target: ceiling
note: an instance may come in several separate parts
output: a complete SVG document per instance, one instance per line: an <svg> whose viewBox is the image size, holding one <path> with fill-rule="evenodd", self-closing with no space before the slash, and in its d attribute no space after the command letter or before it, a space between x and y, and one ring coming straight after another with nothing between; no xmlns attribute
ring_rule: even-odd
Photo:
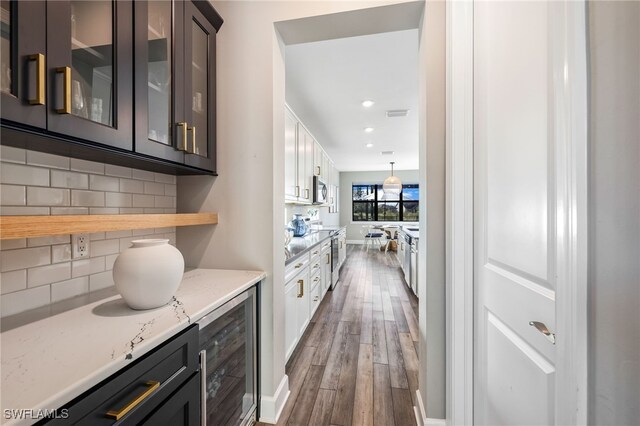
<svg viewBox="0 0 640 426"><path fill-rule="evenodd" d="M390 170L389 161L395 161L396 170L418 170L418 29L370 35L286 46L286 100L307 128L323 147L340 171L361 171ZM386 110L409 109L407 117L386 118ZM374 100L373 106L366 108L362 106L362 100ZM394 155L382 155L380 151L394 151ZM373 132L368 133L363 130L367 127L374 127ZM366 147L367 142L374 145L370 148Z"/></svg>

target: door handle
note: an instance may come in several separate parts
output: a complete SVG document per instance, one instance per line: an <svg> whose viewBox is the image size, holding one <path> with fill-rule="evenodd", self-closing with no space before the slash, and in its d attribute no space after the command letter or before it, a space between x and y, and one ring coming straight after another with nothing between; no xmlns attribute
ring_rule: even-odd
<svg viewBox="0 0 640 426"><path fill-rule="evenodd" d="M144 384L148 388L138 395L131 401L129 402L123 407L118 410L111 410L106 413L106 416L112 419L119 420L153 393L160 385L160 381L149 381Z"/></svg>
<svg viewBox="0 0 640 426"><path fill-rule="evenodd" d="M545 336L551 343L555 345L556 341L555 336L555 334L550 332L545 324L537 321L531 321L530 320L529 325L534 327L540 332L545 335Z"/></svg>
<svg viewBox="0 0 640 426"><path fill-rule="evenodd" d="M28 102L32 105L45 105L45 56L39 53L37 54L33 54L28 57L29 62L35 62L35 90L33 93L29 92L29 97Z"/></svg>
<svg viewBox="0 0 640 426"><path fill-rule="evenodd" d="M56 112L62 114L71 114L71 67L59 67L55 69L56 75L62 74L62 95L63 93L62 105L57 105L60 107L56 107Z"/></svg>
<svg viewBox="0 0 640 426"><path fill-rule="evenodd" d="M304 198L308 199L310 198L309 193L309 189L305 189L305 196Z"/></svg>
<svg viewBox="0 0 640 426"><path fill-rule="evenodd" d="M298 287L299 285L297 297L300 298L304 296L304 280L298 280Z"/></svg>
<svg viewBox="0 0 640 426"><path fill-rule="evenodd" d="M176 128L181 128L181 131L177 134L182 136L181 138L177 138L177 144L176 149L182 151L186 151L187 149L187 127L188 127L186 122L180 122L176 123Z"/></svg>
<svg viewBox="0 0 640 426"><path fill-rule="evenodd" d="M207 353L206 349L200 351L200 370L201 378L200 376L201 394L201 426L206 426L207 410L207 388L206 390L207 374L206 359Z"/></svg>
<svg viewBox="0 0 640 426"><path fill-rule="evenodd" d="M187 127L188 132L191 133L191 139L192 145L191 143L192 148L193 149L189 150L188 141L187 142L187 152L191 153L192 154L197 154L196 149L196 128L197 127L193 126L191 127Z"/></svg>

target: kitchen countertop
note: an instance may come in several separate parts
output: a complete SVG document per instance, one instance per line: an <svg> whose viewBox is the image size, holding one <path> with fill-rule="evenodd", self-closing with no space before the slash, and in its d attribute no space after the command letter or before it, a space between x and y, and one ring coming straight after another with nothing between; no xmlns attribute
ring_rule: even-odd
<svg viewBox="0 0 640 426"><path fill-rule="evenodd" d="M316 231L311 232L303 237L293 237L290 242L285 248L285 265L289 264L319 244L325 241L337 232L346 227L337 227L333 228L326 228Z"/></svg>
<svg viewBox="0 0 640 426"><path fill-rule="evenodd" d="M137 311L130 309L119 295L114 295L65 311L42 318L36 312L34 321L24 321L30 313L19 314L25 324L3 325L3 331L0 335L1 345L1 402L2 414L8 409L56 409L128 365L202 317L265 278L265 272L200 269L195 269L185 273L181 284L175 296L169 304L152 310ZM9 420L7 424L35 424L34 420Z"/></svg>

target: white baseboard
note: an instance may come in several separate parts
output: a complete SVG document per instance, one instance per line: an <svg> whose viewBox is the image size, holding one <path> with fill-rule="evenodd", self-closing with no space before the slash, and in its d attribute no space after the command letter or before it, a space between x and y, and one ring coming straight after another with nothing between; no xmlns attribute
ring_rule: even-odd
<svg viewBox="0 0 640 426"><path fill-rule="evenodd" d="M346 243L349 244L355 244L360 245L364 244L364 241L362 240L347 240Z"/></svg>
<svg viewBox="0 0 640 426"><path fill-rule="evenodd" d="M281 414L290 393L288 382L288 376L285 374L273 396L261 396L260 413L260 422L271 424L276 424Z"/></svg>
<svg viewBox="0 0 640 426"><path fill-rule="evenodd" d="M416 392L417 399L416 397L417 404L414 408L414 412L416 420L418 426L426 426L427 422L426 412L422 400L421 394L419 389L417 389Z"/></svg>
<svg viewBox="0 0 640 426"><path fill-rule="evenodd" d="M416 420L418 426L446 426L446 419L441 419L427 418L426 413L424 406L422 402L423 401L419 389L416 392L418 404L417 406L414 406L414 412Z"/></svg>

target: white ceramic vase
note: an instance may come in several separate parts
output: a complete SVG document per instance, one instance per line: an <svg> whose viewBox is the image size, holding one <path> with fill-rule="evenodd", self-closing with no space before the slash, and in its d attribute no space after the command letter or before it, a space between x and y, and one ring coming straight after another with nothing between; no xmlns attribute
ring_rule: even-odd
<svg viewBox="0 0 640 426"><path fill-rule="evenodd" d="M144 239L132 241L132 246L121 253L117 258L113 267L113 277L116 288L128 305L133 309L139 310L150 309L162 306L168 303L174 295L180 285L184 271L184 259L180 251L168 243L169 239Z"/></svg>

